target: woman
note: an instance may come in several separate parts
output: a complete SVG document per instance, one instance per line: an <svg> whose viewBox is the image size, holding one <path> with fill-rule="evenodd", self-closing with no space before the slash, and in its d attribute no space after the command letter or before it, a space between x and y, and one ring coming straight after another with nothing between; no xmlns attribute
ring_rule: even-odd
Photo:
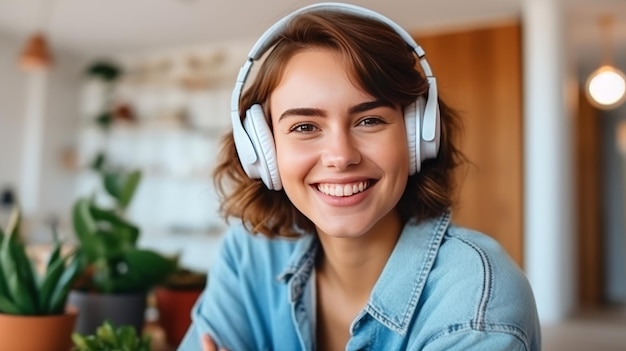
<svg viewBox="0 0 626 351"><path fill-rule="evenodd" d="M232 224L210 273L210 283L193 311L193 322L179 350L217 349L248 350L540 350L540 330L532 291L524 275L495 241L483 234L451 225L454 170L464 158L453 142L459 129L456 115L437 97L436 82L419 46L399 26L379 14L355 6L343 4L318 4L296 11L273 26L257 42L239 76L233 95L233 133L224 139L221 159L214 178L222 196L222 211ZM248 89L241 94L253 62L265 54L269 52Z"/></svg>

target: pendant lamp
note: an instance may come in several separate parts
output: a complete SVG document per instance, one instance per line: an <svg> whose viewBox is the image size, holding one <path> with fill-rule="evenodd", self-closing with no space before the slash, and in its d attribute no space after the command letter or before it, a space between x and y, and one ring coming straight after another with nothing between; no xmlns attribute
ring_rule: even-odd
<svg viewBox="0 0 626 351"><path fill-rule="evenodd" d="M40 29L35 31L27 40L23 49L19 57L19 65L22 70L29 72L47 70L52 66L53 62L52 54L45 33L45 29L50 27L50 23L52 15L55 0L40 0L36 13L37 17L37 23Z"/></svg>
<svg viewBox="0 0 626 351"><path fill-rule="evenodd" d="M50 68L52 64L52 56L46 39L42 31L38 31L29 38L19 59L19 66L25 71L31 71L46 70Z"/></svg>
<svg viewBox="0 0 626 351"><path fill-rule="evenodd" d="M586 94L591 104L600 109L607 110L615 108L622 104L626 99L626 75L613 65L611 32L614 20L612 16L606 15L601 18L599 22L602 31L603 53L602 59L600 67L590 74L586 82Z"/></svg>

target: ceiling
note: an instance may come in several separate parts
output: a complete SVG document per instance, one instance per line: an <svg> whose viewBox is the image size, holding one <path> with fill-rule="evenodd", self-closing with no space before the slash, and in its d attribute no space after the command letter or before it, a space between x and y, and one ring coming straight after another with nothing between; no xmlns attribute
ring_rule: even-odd
<svg viewBox="0 0 626 351"><path fill-rule="evenodd" d="M89 57L116 54L122 54L236 40L252 41L278 18L299 7L317 1L305 0L0 0L0 36L9 36L21 41L38 28L44 28L55 50L62 50ZM452 26L476 25L482 22L520 17L523 0L353 0L353 2L383 13L410 31L431 30L443 30ZM561 0L566 20L567 39L578 62L585 66L594 67L599 63L601 48L601 33L597 21L601 15L609 13L615 16L616 22L613 31L615 46L616 62L626 64L626 0Z"/></svg>

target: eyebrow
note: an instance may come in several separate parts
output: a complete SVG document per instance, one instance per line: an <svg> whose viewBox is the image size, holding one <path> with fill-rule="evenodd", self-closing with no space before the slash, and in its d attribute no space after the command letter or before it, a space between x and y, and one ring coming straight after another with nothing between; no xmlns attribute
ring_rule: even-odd
<svg viewBox="0 0 626 351"><path fill-rule="evenodd" d="M349 113L351 114L365 112L376 108L383 107L395 108L395 107L392 103L383 100L377 99L377 100L366 102L353 106L349 109Z"/></svg>
<svg viewBox="0 0 626 351"><path fill-rule="evenodd" d="M327 115L326 111L321 109L315 108L293 108L285 111L279 116L279 121L286 117L295 116L305 116L314 117L312 116L324 117ZM381 107L385 107L396 108L393 104L387 101L381 100L370 101L361 103L353 106L349 108L348 113L352 114L365 112L377 108Z"/></svg>

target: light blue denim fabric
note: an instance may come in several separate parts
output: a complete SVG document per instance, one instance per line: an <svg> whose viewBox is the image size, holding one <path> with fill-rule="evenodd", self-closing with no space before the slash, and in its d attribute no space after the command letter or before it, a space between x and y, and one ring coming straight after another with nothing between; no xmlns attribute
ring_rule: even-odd
<svg viewBox="0 0 626 351"><path fill-rule="evenodd" d="M486 235L451 225L449 212L439 218L405 226L396 246L372 292L368 303L351 325L351 337L345 350L470 350L485 351L540 350L540 329L533 293L523 273L496 242ZM219 345L233 351L260 350L292 351L297 350L315 350L315 256L320 247L315 235L306 235L297 239L270 239L249 234L242 226L235 226L225 235L219 257L211 268L207 288L197 303L192 314L192 324L178 351L199 351L201 333L210 333Z"/></svg>

